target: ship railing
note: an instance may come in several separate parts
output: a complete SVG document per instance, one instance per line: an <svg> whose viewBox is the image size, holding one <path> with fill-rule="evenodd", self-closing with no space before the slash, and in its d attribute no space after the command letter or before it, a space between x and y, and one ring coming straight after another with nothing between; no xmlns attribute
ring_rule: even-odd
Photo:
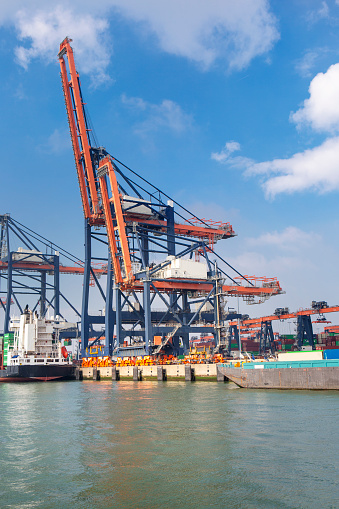
<svg viewBox="0 0 339 509"><path fill-rule="evenodd" d="M28 365L37 364L49 364L53 363L64 364L69 364L70 362L68 359L64 358L56 357L58 358L37 358L30 356L32 357L22 358L12 358L11 360L13 365L23 365L30 364Z"/></svg>

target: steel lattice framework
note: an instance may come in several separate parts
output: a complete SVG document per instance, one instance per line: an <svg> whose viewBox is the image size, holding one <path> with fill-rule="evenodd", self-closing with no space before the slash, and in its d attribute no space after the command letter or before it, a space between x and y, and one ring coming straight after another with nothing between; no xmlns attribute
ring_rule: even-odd
<svg viewBox="0 0 339 509"><path fill-rule="evenodd" d="M66 304L80 318L80 313L60 290L60 274L84 274L84 263L62 248L12 218L8 214L0 215L0 309L4 312L3 319L3 328L5 334L9 331L11 307L14 303L21 314L29 300L33 311L39 310L41 317L45 317L48 309L52 310L54 315L64 318L60 310L60 303L62 299Z"/></svg>

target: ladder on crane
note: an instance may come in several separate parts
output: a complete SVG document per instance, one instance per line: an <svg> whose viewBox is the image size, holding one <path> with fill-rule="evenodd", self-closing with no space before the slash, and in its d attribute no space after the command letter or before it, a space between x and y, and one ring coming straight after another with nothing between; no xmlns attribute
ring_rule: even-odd
<svg viewBox="0 0 339 509"><path fill-rule="evenodd" d="M159 346L153 352L153 354L158 354L168 343L170 341L181 326L181 324L179 323L177 324L176 324L172 331L167 334L165 338Z"/></svg>

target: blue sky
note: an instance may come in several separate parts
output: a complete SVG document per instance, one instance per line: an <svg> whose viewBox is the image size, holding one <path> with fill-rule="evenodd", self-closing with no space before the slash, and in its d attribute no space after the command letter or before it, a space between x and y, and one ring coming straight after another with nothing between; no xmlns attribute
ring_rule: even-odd
<svg viewBox="0 0 339 509"><path fill-rule="evenodd" d="M0 15L0 52L2 75L0 85L2 161L1 210L81 257L83 250L83 218L56 56L61 40L67 35L71 37L83 92L99 143L120 160L140 173L197 214L210 219L230 221L239 236L219 244L219 251L244 274L277 277L287 294L269 301L259 308L242 306L243 311L255 316L273 311L277 306L308 307L313 299L337 303L338 262L339 112L339 1L298 0L289 2L254 0L194 0L146 0L50 1L32 0L29 6L23 0L15 0L2 7Z"/></svg>

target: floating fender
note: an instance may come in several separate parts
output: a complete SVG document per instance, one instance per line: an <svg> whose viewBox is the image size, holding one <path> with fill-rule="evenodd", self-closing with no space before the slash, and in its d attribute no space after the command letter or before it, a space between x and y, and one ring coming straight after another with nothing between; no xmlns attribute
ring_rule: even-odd
<svg viewBox="0 0 339 509"><path fill-rule="evenodd" d="M65 346L62 346L61 351L62 354L64 358L67 358L68 356L68 352Z"/></svg>

